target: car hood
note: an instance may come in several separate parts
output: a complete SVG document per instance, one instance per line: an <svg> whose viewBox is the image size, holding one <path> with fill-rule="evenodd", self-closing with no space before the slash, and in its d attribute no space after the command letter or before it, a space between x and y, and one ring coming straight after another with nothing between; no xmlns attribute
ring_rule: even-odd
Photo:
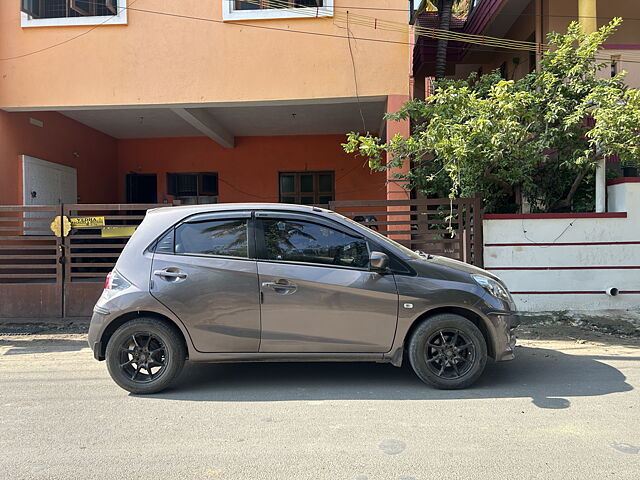
<svg viewBox="0 0 640 480"><path fill-rule="evenodd" d="M501 282L500 278L493 274L485 270L470 264L449 258L446 257L430 255L429 257L423 257L420 259L414 259L412 264L420 263L440 266L441 267L445 267L460 272L471 275L473 274L486 276Z"/></svg>

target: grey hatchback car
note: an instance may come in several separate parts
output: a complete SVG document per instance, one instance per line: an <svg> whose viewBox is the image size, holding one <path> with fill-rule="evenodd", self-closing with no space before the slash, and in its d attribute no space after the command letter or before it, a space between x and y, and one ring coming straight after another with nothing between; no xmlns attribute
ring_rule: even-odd
<svg viewBox="0 0 640 480"><path fill-rule="evenodd" d="M489 356L497 361L513 359L518 318L511 295L499 278L483 270L464 263L411 250L335 212L309 206L260 203L172 207L150 210L123 250L94 309L88 340L96 359L105 360L112 379L124 389L137 394L154 393L166 388L179 374L186 360L197 362L344 361L388 362L399 367L406 358L418 377L427 384L444 389L465 388L480 377Z"/></svg>

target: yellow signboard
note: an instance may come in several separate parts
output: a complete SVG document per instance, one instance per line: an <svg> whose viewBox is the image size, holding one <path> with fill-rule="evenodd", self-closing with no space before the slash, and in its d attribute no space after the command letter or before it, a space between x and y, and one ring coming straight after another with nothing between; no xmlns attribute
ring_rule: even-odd
<svg viewBox="0 0 640 480"><path fill-rule="evenodd" d="M101 231L101 237L128 237L132 236L136 229L136 226L110 226L108 227L103 227Z"/></svg>
<svg viewBox="0 0 640 480"><path fill-rule="evenodd" d="M71 225L74 228L90 228L105 227L105 217L75 217L70 219Z"/></svg>

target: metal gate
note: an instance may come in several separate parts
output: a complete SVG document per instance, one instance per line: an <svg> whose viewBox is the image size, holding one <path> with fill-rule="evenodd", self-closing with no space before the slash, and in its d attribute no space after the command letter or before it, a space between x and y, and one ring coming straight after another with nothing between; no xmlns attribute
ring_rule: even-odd
<svg viewBox="0 0 640 480"><path fill-rule="evenodd" d="M122 250L135 229L142 221L148 209L164 206L163 204L64 204L63 209L63 218L69 220L69 230L63 237L63 261L64 265L63 298L63 316L69 317L89 316L96 301L101 294L106 276L113 268Z"/></svg>
<svg viewBox="0 0 640 480"><path fill-rule="evenodd" d="M475 198L463 198L451 200L446 198L405 200L339 201L330 201L328 208L357 221L395 240L413 250L422 250L428 253L444 256L482 267L483 261L482 218L481 197Z"/></svg>
<svg viewBox="0 0 640 480"><path fill-rule="evenodd" d="M50 228L51 223L61 214L61 206L0 206L0 318L22 318L59 317L63 315L62 300L63 268L62 270L62 239L55 236Z"/></svg>
<svg viewBox="0 0 640 480"><path fill-rule="evenodd" d="M65 204L52 206L0 206L0 318L39 318L82 317L91 315L92 309L103 288L106 275L113 267L130 236L143 219L148 209L163 206L165 204Z"/></svg>

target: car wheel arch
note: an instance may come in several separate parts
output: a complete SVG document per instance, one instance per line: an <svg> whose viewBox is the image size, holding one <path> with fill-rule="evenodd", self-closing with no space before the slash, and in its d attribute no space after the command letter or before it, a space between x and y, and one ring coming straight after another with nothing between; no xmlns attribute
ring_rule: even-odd
<svg viewBox="0 0 640 480"><path fill-rule="evenodd" d="M418 327L432 317L436 315L449 313L461 316L472 322L481 332L486 343L488 356L495 359L495 350L493 334L491 333L493 329L488 321L475 311L463 307L451 306L442 306L424 312L415 319L406 332L403 343L403 352L406 350L413 334Z"/></svg>
<svg viewBox="0 0 640 480"><path fill-rule="evenodd" d="M137 310L125 313L112 320L105 328L100 338L100 352L98 352L98 360L104 360L107 345L111 337L117 329L126 323L137 318L152 318L163 322L175 330L179 334L183 341L187 352L187 360L193 347L191 343L190 338L183 325L160 313L152 311L141 310Z"/></svg>

